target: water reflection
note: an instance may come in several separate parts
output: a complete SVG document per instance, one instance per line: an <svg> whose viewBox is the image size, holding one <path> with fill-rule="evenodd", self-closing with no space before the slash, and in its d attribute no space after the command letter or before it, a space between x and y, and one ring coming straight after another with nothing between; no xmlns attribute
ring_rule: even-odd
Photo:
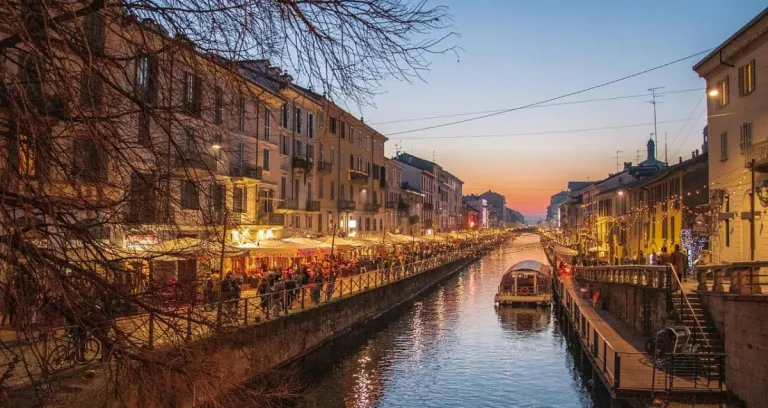
<svg viewBox="0 0 768 408"><path fill-rule="evenodd" d="M365 331L346 336L321 349L302 364L301 377L308 386L297 406L307 408L374 407L595 407L590 395L572 371L564 340L554 327L550 309L544 308L503 307L494 311L493 300L500 277L514 263L535 254L520 254L508 247L497 251L392 315L367 327Z"/></svg>
<svg viewBox="0 0 768 408"><path fill-rule="evenodd" d="M551 321L551 312L550 308L535 307L529 306L501 306L496 308L497 315L502 328L507 331L519 335L531 334L543 332L549 330Z"/></svg>

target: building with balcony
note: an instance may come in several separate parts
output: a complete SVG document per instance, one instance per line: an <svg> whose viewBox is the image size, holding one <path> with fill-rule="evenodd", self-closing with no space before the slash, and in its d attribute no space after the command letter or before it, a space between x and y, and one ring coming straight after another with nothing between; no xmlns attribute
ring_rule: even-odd
<svg viewBox="0 0 768 408"><path fill-rule="evenodd" d="M710 209L719 221L713 224L717 226L710 236L710 244L714 262L718 263L768 259L768 244L760 215L765 213L768 208L768 150L768 76L758 74L768 66L768 10L767 8L692 67L705 80L708 96L708 151L710 192L709 199ZM754 196L752 192L751 174L754 169Z"/></svg>

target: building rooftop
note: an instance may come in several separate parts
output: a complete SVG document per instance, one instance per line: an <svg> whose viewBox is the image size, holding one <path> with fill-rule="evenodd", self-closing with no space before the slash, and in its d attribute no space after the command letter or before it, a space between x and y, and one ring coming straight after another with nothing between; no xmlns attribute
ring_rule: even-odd
<svg viewBox="0 0 768 408"><path fill-rule="evenodd" d="M716 48L709 53L702 59L693 66L693 70L697 71L708 61L715 56L722 53L723 49L732 43L749 29L757 25L759 22L768 17L768 6L760 13L727 39Z"/></svg>

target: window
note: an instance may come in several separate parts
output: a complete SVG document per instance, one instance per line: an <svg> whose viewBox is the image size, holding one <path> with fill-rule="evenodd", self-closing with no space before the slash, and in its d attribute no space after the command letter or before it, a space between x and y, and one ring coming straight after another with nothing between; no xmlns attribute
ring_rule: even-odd
<svg viewBox="0 0 768 408"><path fill-rule="evenodd" d="M318 181L318 197L319 199L323 199L324 197L324 179L322 178L321 177Z"/></svg>
<svg viewBox="0 0 768 408"><path fill-rule="evenodd" d="M727 159L728 157L728 136L727 132L723 132L720 136L720 150L721 148L720 156L720 160L722 161Z"/></svg>
<svg viewBox="0 0 768 408"><path fill-rule="evenodd" d="M72 176L77 179L88 181L102 181L107 180L108 176L109 158L107 151L103 147L92 140L76 140L74 143L73 169Z"/></svg>
<svg viewBox="0 0 768 408"><path fill-rule="evenodd" d="M746 154L745 153L748 147L752 146L752 122L744 122L740 127L740 150L742 154Z"/></svg>
<svg viewBox="0 0 768 408"><path fill-rule="evenodd" d="M151 146L150 117L147 111L140 111L138 115L138 122L137 126L138 134L137 141L139 145L146 146Z"/></svg>
<svg viewBox="0 0 768 408"><path fill-rule="evenodd" d="M233 187L233 212L239 214L245 213L247 206L247 192L246 187L237 185Z"/></svg>
<svg viewBox="0 0 768 408"><path fill-rule="evenodd" d="M216 85L214 92L214 123L221 124L223 119L223 91L220 85Z"/></svg>
<svg viewBox="0 0 768 408"><path fill-rule="evenodd" d="M270 169L270 150L268 149L263 149L263 170L265 171L269 171Z"/></svg>
<svg viewBox="0 0 768 408"><path fill-rule="evenodd" d="M340 134L339 132L340 138L344 139L346 136L346 127L344 122L340 122Z"/></svg>
<svg viewBox="0 0 768 408"><path fill-rule="evenodd" d="M335 183L336 182L332 181L330 183L330 200L335 200Z"/></svg>
<svg viewBox="0 0 768 408"><path fill-rule="evenodd" d="M302 133L302 113L301 109L297 108L295 108L295 112L294 113L295 117L294 130L298 133Z"/></svg>
<svg viewBox="0 0 768 408"><path fill-rule="evenodd" d="M348 139L352 144L354 141L354 131L352 126L349 127L348 135Z"/></svg>
<svg viewBox="0 0 768 408"><path fill-rule="evenodd" d="M331 147L330 152L330 161L331 165L334 165L335 163L335 148L333 147Z"/></svg>
<svg viewBox="0 0 768 408"><path fill-rule="evenodd" d="M184 80L183 107L186 113L195 116L199 116L201 108L201 82L200 77L195 75L191 72L186 72L184 76Z"/></svg>
<svg viewBox="0 0 768 408"><path fill-rule="evenodd" d="M289 108L287 103L284 103L281 110L281 126L285 128L288 128L289 116Z"/></svg>
<svg viewBox="0 0 768 408"><path fill-rule="evenodd" d="M245 132L245 98L241 95L238 100L238 115L237 130L240 132Z"/></svg>
<svg viewBox="0 0 768 408"><path fill-rule="evenodd" d="M186 180L182 181L181 188L181 207L184 209L199 209L199 193L197 185L191 181Z"/></svg>
<svg viewBox="0 0 768 408"><path fill-rule="evenodd" d="M749 63L749 64L739 67L738 73L739 85L739 96L746 96L750 94L754 91L756 85L755 78L756 71L755 68L755 61L753 58Z"/></svg>
<svg viewBox="0 0 768 408"><path fill-rule="evenodd" d="M286 135L281 135L280 142L281 140L280 146L280 150L281 154L286 155L290 155L289 148L289 144L288 139Z"/></svg>
<svg viewBox="0 0 768 408"><path fill-rule="evenodd" d="M306 147L306 155L307 159L311 162L314 162L314 146L310 144L307 144Z"/></svg>
<svg viewBox="0 0 768 408"><path fill-rule="evenodd" d="M717 99L717 106L720 108L727 106L729 102L729 76L724 77L726 78L717 83L718 96Z"/></svg>
<svg viewBox="0 0 768 408"><path fill-rule="evenodd" d="M101 76L94 70L90 68L85 68L82 75L81 94L81 104L87 108L98 109L101 107L103 98L103 81Z"/></svg>
<svg viewBox="0 0 768 408"><path fill-rule="evenodd" d="M372 143L371 138L370 136L366 136L366 142L365 140L366 150L369 151Z"/></svg>
<svg viewBox="0 0 768 408"><path fill-rule="evenodd" d="M355 168L355 162L354 155L350 154L350 170L354 170Z"/></svg>
<svg viewBox="0 0 768 408"><path fill-rule="evenodd" d="M286 177L282 176L284 177L281 177L280 193L280 198L284 199L286 196L287 191L286 190L287 185L286 184Z"/></svg>
<svg viewBox="0 0 768 408"><path fill-rule="evenodd" d="M339 187L339 199L342 200L344 199L345 195L345 186L342 184L340 184Z"/></svg>
<svg viewBox="0 0 768 408"><path fill-rule="evenodd" d="M302 146L302 142L298 140L296 140L295 143L296 144L294 154L296 156L302 156L303 152Z"/></svg>
<svg viewBox="0 0 768 408"><path fill-rule="evenodd" d="M155 94L154 89L154 84L156 65L153 58L146 54L142 54L137 57L136 62L136 90L139 98L144 102L153 102Z"/></svg>
<svg viewBox="0 0 768 408"><path fill-rule="evenodd" d="M105 33L104 16L100 13L91 13L86 16L84 22L84 29L86 36L86 43L91 54L96 55L102 55L104 50L105 38Z"/></svg>
<svg viewBox="0 0 768 408"><path fill-rule="evenodd" d="M234 164L237 166L242 166L245 162L245 143L241 141L238 141L236 145L235 155L234 159Z"/></svg>
<svg viewBox="0 0 768 408"><path fill-rule="evenodd" d="M337 121L335 117L329 117L329 123L330 131L332 134L336 134L337 130Z"/></svg>
<svg viewBox="0 0 768 408"><path fill-rule="evenodd" d="M211 209L216 212L223 211L225 207L225 197L226 189L225 185L221 184L212 184L211 189Z"/></svg>
<svg viewBox="0 0 768 408"><path fill-rule="evenodd" d="M308 113L307 122L307 133L310 138L314 138L314 114L312 113Z"/></svg>
<svg viewBox="0 0 768 408"><path fill-rule="evenodd" d="M266 106L264 109L264 125L263 140L267 140L268 142L270 135L269 136L270 125L270 112L269 110Z"/></svg>
<svg viewBox="0 0 768 408"><path fill-rule="evenodd" d="M725 224L724 229L724 239L726 247L730 247L730 218L726 218L724 224ZM725 209L725 213L730 213L730 201L728 196L724 196L724 204L723 208Z"/></svg>
<svg viewBox="0 0 768 408"><path fill-rule="evenodd" d="M671 243L675 243L676 241L676 233L675 222L675 218L676 217L672 216L670 218L670 229L671 233L670 237Z"/></svg>

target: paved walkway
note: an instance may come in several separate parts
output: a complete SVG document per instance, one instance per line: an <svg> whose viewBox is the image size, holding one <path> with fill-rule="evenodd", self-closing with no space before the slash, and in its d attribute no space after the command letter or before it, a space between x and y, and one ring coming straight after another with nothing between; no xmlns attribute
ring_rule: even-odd
<svg viewBox="0 0 768 408"><path fill-rule="evenodd" d="M572 302L569 312L582 339L588 346L585 352L603 374L609 386L618 394L623 392L652 391L663 392L668 386L666 382L666 373L657 368L644 351L644 345L647 338L630 326L606 311L595 311L590 302L581 298L579 290L572 276L560 280L563 284L563 292L569 294L563 296L563 301L567 303L569 298ZM711 384L704 378L694 378L674 376L673 387L692 391L706 389L717 384ZM617 372L616 360L620 360Z"/></svg>

